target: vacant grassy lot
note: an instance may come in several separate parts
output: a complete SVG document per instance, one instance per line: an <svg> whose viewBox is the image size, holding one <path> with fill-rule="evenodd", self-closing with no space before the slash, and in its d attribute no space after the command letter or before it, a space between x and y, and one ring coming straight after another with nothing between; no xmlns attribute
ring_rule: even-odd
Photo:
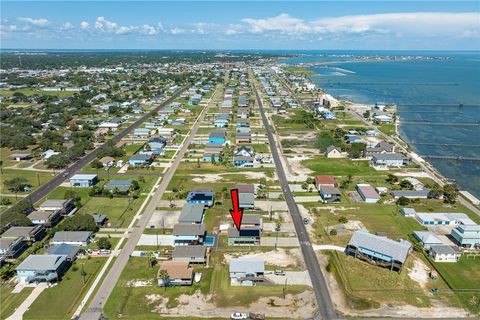
<svg viewBox="0 0 480 320"><path fill-rule="evenodd" d="M3 169L3 173L0 178L0 193L9 194L14 194L4 186L4 181L11 179L15 177L23 177L27 179L29 184L33 190L39 187L39 182L41 186L48 181L53 178L53 173L43 172L38 172L27 170ZM19 192L19 195L28 193L23 192Z"/></svg>
<svg viewBox="0 0 480 320"><path fill-rule="evenodd" d="M24 315L24 319L33 319L37 320L44 319L69 319L75 310L83 295L88 289L103 264L107 258L93 258L89 259L76 260L67 272L57 286L44 290L31 306L29 310ZM84 284L81 272L82 268L82 264L86 274L85 279L86 283Z"/></svg>
<svg viewBox="0 0 480 320"><path fill-rule="evenodd" d="M0 295L1 299L0 308L0 319L5 319L13 313L21 304L28 296L33 290L33 288L25 288L19 293L12 293L13 287L9 287L5 286L6 287L0 287Z"/></svg>
<svg viewBox="0 0 480 320"><path fill-rule="evenodd" d="M126 227L130 222L136 210L142 201L143 201L144 197L136 199L129 203L129 198L113 198L111 199L107 197L94 197L89 200L79 211L81 213L94 214L98 213L101 214L105 214L108 218L108 223L110 223L112 227Z"/></svg>
<svg viewBox="0 0 480 320"><path fill-rule="evenodd" d="M395 134L395 124L381 124L383 125L379 125L378 128L379 130L388 135L392 135Z"/></svg>
<svg viewBox="0 0 480 320"><path fill-rule="evenodd" d="M316 156L312 159L302 161L302 165L315 172L316 175L324 175L345 176L350 175L361 176L384 175L386 174L383 172L377 171L370 167L368 161L352 161L348 159L332 159L326 158L322 156Z"/></svg>
<svg viewBox="0 0 480 320"><path fill-rule="evenodd" d="M50 95L60 97L67 97L79 92L73 91L45 91L36 89L28 88L21 88L23 89L9 90L0 90L0 96L12 96L16 92L20 92L27 96L38 95L42 96L45 95Z"/></svg>

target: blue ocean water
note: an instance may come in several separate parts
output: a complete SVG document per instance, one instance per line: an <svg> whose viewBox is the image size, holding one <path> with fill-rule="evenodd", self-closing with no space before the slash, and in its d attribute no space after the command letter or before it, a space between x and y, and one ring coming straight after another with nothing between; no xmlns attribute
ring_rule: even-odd
<svg viewBox="0 0 480 320"><path fill-rule="evenodd" d="M480 158L480 52L405 52L371 52L339 51L337 52L308 52L303 56L283 61L289 63L324 62L319 66L311 67L318 75L310 77L316 84L334 96L355 102L372 104L376 102L396 103L398 115L403 121L412 121L401 124L399 130L401 135L419 155L443 155ZM429 161L446 177L456 180L460 187L480 197L480 161L464 160L430 159ZM447 57L450 59L426 60L351 62L351 58L341 55L379 55Z"/></svg>

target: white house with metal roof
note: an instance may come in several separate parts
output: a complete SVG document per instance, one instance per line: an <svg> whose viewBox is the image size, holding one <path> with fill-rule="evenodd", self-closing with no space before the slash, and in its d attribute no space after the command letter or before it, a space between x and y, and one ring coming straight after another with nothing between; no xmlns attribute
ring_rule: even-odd
<svg viewBox="0 0 480 320"><path fill-rule="evenodd" d="M254 285L258 282L264 280L263 277L265 273L265 264L263 259L232 258L229 265L229 270L231 285Z"/></svg>

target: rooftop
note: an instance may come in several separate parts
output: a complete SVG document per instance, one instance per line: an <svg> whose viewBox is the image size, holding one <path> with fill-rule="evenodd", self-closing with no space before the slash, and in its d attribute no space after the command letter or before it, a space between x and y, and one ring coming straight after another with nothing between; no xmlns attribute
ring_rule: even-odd
<svg viewBox="0 0 480 320"><path fill-rule="evenodd" d="M173 259L178 258L190 258L192 257L197 258L201 258L205 257L206 253L206 247L202 246L176 246L173 251L172 255Z"/></svg>
<svg viewBox="0 0 480 320"><path fill-rule="evenodd" d="M265 265L264 260L260 259L254 259L236 258L232 258L230 261L229 268L229 272L232 273L254 273L252 274L260 273L264 273L265 271Z"/></svg>
<svg viewBox="0 0 480 320"><path fill-rule="evenodd" d="M65 261L66 257L65 255L29 255L21 264L17 266L16 270L33 270L38 271L57 270L60 265Z"/></svg>
<svg viewBox="0 0 480 320"><path fill-rule="evenodd" d="M205 234L205 226L202 224L181 223L180 223L178 223L174 225L173 232L174 235L196 235L200 236Z"/></svg>
<svg viewBox="0 0 480 320"><path fill-rule="evenodd" d="M189 263L188 262L176 261L165 261L160 264L160 268L159 271L163 269L164 270L166 270L170 279L188 279L192 278L193 272L193 268L189 267Z"/></svg>
<svg viewBox="0 0 480 320"><path fill-rule="evenodd" d="M202 204L194 204L186 203L183 207L178 221L180 222L201 223L203 219L204 209L205 211L205 206Z"/></svg>

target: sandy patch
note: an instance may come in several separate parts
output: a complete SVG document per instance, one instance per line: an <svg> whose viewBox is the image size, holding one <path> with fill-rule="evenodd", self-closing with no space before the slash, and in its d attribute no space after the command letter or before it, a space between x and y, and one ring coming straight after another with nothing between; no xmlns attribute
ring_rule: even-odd
<svg viewBox="0 0 480 320"><path fill-rule="evenodd" d="M283 159L286 159L286 167L284 163L283 163L287 177L287 181L304 181L313 174L313 171L301 165L301 161L310 159L313 157L302 155L296 156L284 156Z"/></svg>
<svg viewBox="0 0 480 320"><path fill-rule="evenodd" d="M428 282L429 277L428 272L429 274L429 268L419 259L414 259L414 263L413 267L408 269L408 274L411 279L418 283L423 287L425 287Z"/></svg>
<svg viewBox="0 0 480 320"><path fill-rule="evenodd" d="M413 177L428 178L432 178L428 173L421 171L417 172L400 172L394 173L395 176L406 177Z"/></svg>
<svg viewBox="0 0 480 320"><path fill-rule="evenodd" d="M222 180L222 178L220 174L191 174L191 176L195 176L196 177L192 179L193 182L204 183L217 182Z"/></svg>
<svg viewBox="0 0 480 320"><path fill-rule="evenodd" d="M336 211L356 210L358 210L361 208L357 207L349 207L347 208L339 206L320 206L315 208L318 210L330 210L330 211L332 214L336 214Z"/></svg>
<svg viewBox="0 0 480 320"><path fill-rule="evenodd" d="M261 252L246 254L239 253L237 254L225 254L224 257L227 263L233 258L237 258L239 257L243 258L256 259L263 259L268 264L275 265L281 267L293 266L296 267L304 267L304 263L301 254L300 249L286 249L278 248L276 251L274 250L266 252Z"/></svg>
<svg viewBox="0 0 480 320"><path fill-rule="evenodd" d="M207 183L225 181L229 181L231 180L222 176L226 174L228 175L233 173L224 173L220 174L190 174L190 176L194 176L196 178L192 178L193 183L194 182L201 183ZM265 173L261 172L253 172L248 171L244 172L238 173L239 175L243 175L248 179L259 179L257 180L264 178L270 181L275 181L275 178L270 178L265 175Z"/></svg>
<svg viewBox="0 0 480 320"><path fill-rule="evenodd" d="M357 220L349 220L348 222L344 224L345 229L349 230L353 230L354 231L359 230L365 228L365 227L361 221Z"/></svg>
<svg viewBox="0 0 480 320"><path fill-rule="evenodd" d="M153 283L152 280L143 280L137 279L139 280L131 280L126 282L125 285L128 287L148 287L152 286Z"/></svg>

